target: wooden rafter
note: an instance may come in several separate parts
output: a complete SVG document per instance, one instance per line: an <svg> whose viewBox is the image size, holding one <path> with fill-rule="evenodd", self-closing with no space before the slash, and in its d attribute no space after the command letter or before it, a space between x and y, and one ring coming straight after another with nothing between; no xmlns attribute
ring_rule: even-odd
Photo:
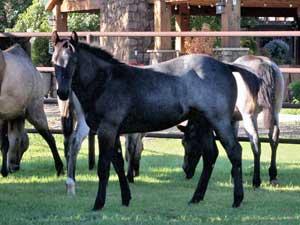
<svg viewBox="0 0 300 225"><path fill-rule="evenodd" d="M241 7L259 7L276 8L280 7L281 8L295 8L300 7L300 0L241 0ZM213 5L213 6L218 2L220 2L220 0L165 0L165 2L173 5L178 4L188 4L192 5L209 6Z"/></svg>

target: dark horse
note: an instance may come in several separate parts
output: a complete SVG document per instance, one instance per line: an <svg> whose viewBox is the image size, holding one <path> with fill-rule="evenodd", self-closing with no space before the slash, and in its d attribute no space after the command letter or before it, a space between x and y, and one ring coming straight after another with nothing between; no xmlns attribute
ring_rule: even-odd
<svg viewBox="0 0 300 225"><path fill-rule="evenodd" d="M63 100L67 99L72 88L82 105L87 123L91 129L97 131L100 149L98 166L99 188L94 206L95 210L101 209L105 206L106 190L109 176L110 162L112 162L118 175L121 189L122 204L128 206L131 196L124 169L124 163L122 155L118 150L120 145L119 135L124 133L145 132L165 129L173 126L187 119L206 120L218 134L232 164L232 173L234 180L234 198L233 207L239 207L243 199L243 193L241 155L242 150L236 138L231 122L232 114L234 110L237 93L236 83L232 74L235 67L220 62L208 56L202 55L188 55L148 67L140 68L124 64L115 59L108 53L99 48L92 47L83 43L79 43L77 34L73 32L70 40L59 38L58 33L54 32L51 38L55 48L52 60L54 64L58 83L58 95ZM201 177L195 192L190 202L195 203L203 200L209 177Z"/></svg>
<svg viewBox="0 0 300 225"><path fill-rule="evenodd" d="M255 75L243 72L234 74L238 87L238 95L233 120L238 125L238 120L243 120L245 130L249 138L254 156L254 163L253 186L258 188L261 184L260 171L260 162L261 146L259 141L257 119L258 113L263 112L264 123L264 127L269 129L269 141L271 148L271 162L269 170L270 183L273 185L277 184L276 154L279 138L279 119L278 115L282 105L283 100L284 82L284 78L277 65L268 58L260 56L253 56L252 55L239 57L234 63L237 66L252 71ZM178 126L179 129L184 132L183 144L185 149L185 152L183 168L187 178L191 178L194 174L196 166L205 147L205 143L202 137L206 135L202 129L203 124L189 121L188 126Z"/></svg>

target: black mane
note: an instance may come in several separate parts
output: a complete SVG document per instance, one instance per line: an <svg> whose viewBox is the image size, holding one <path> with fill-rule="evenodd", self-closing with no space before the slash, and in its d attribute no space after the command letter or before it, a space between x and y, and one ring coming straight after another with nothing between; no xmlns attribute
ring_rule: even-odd
<svg viewBox="0 0 300 225"><path fill-rule="evenodd" d="M85 50L91 53L97 57L112 64L123 64L123 63L113 57L112 54L98 47L92 46L88 44L80 42L77 45L78 48Z"/></svg>

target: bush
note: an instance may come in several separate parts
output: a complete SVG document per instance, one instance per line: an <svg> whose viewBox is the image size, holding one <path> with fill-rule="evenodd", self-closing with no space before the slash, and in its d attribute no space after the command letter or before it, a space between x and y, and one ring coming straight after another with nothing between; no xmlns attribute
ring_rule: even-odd
<svg viewBox="0 0 300 225"><path fill-rule="evenodd" d="M290 53L289 55L290 50L289 45L285 42L282 40L278 39L274 39L266 44L263 48L263 53L274 61L278 64L285 64L290 63Z"/></svg>
<svg viewBox="0 0 300 225"><path fill-rule="evenodd" d="M292 103L300 103L300 81L293 81L293 82L289 84L289 87L288 85L290 92L291 90Z"/></svg>
<svg viewBox="0 0 300 225"><path fill-rule="evenodd" d="M32 53L31 51L32 56L32 60L35 66L51 66L51 56L48 52L49 44L49 39L44 37L40 38L36 38L33 43L32 48Z"/></svg>

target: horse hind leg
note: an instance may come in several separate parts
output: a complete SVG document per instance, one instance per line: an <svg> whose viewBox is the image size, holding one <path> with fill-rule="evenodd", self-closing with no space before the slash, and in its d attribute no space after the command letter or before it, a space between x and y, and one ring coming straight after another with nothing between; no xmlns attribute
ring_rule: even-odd
<svg viewBox="0 0 300 225"><path fill-rule="evenodd" d="M252 116L248 114L247 115L243 115L243 117L244 127L251 144L251 148L254 156L254 167L253 182L252 182L254 187L258 188L261 184L260 171L260 163L261 149L261 145L259 139L257 128L257 120L256 116Z"/></svg>
<svg viewBox="0 0 300 225"><path fill-rule="evenodd" d="M242 172L242 149L236 138L235 134L234 129L231 124L229 119L221 119L223 120L219 120L215 121L211 120L211 124L212 124L223 146L232 165L232 168L231 173L233 177L234 181L234 201L232 205L232 207L239 207L243 199L244 195L243 187Z"/></svg>
<svg viewBox="0 0 300 225"><path fill-rule="evenodd" d="M122 205L128 206L131 198L131 195L129 187L126 176L125 177L124 162L124 158L123 160L121 145L119 137L118 137L116 141L116 143L113 157L112 158L112 162L115 170L118 176L120 185L122 202Z"/></svg>
<svg viewBox="0 0 300 225"><path fill-rule="evenodd" d="M27 113L27 118L30 123L37 129L38 133L42 136L49 146L54 159L56 171L58 176L62 174L63 172L63 163L60 157L57 149L55 140L50 131L48 127L48 125L45 113L43 109L43 103L42 103L37 106L33 107L29 107Z"/></svg>
<svg viewBox="0 0 300 225"><path fill-rule="evenodd" d="M274 186L278 185L277 176L277 167L276 163L277 147L278 147L280 130L278 124L278 120L279 119L275 120L273 126L270 127L269 132L269 141L271 148L271 161L269 169L270 184Z"/></svg>

